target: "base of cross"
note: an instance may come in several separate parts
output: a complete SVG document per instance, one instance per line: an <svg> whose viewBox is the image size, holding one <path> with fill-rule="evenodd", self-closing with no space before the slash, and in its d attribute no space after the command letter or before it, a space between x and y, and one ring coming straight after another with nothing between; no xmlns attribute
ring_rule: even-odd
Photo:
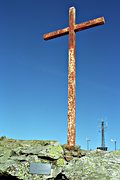
<svg viewBox="0 0 120 180"><path fill-rule="evenodd" d="M66 148L69 150L75 150L76 148L76 146L71 146L67 144Z"/></svg>
<svg viewBox="0 0 120 180"><path fill-rule="evenodd" d="M71 146L67 145L69 144L65 144L61 146L63 146L63 149L71 150L75 151L80 150L80 146L79 145Z"/></svg>

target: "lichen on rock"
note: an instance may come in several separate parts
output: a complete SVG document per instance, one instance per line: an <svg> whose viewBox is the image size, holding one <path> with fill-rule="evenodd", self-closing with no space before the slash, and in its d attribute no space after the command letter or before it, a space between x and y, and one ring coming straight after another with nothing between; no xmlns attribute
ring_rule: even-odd
<svg viewBox="0 0 120 180"><path fill-rule="evenodd" d="M56 141L22 140L18 140L10 139L3 137L0 140L0 178L8 179L25 180L55 180L59 179L74 180L78 180L82 179L89 180L118 180L120 179L120 151L105 152L100 150L88 151L82 151L78 146L69 150L66 145L60 145L60 143ZM30 171L30 163L35 162L46 163L51 164L51 175L46 175L32 174Z"/></svg>

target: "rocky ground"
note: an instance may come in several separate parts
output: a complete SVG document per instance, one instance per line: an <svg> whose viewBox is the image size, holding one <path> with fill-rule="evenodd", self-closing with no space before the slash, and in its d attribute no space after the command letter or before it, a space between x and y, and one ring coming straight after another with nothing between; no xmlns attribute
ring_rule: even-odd
<svg viewBox="0 0 120 180"><path fill-rule="evenodd" d="M47 141L19 140L9 139L5 137L1 137L0 140L0 180L12 179L21 180L60 180L64 179L69 180L120 180L120 151L107 152L99 150L89 151L84 151L77 147L71 150L67 149L67 145L61 145L56 141ZM51 164L51 175L44 175L32 174L30 171L30 162L39 162L44 163Z"/></svg>

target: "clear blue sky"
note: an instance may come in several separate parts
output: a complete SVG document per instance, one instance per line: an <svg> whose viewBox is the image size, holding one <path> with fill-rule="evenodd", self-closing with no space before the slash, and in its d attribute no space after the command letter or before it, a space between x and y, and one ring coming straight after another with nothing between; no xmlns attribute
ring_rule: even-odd
<svg viewBox="0 0 120 180"><path fill-rule="evenodd" d="M69 26L68 25L68 15L69 7L74 6L76 9L76 24L99 17L104 16L106 20L105 25L100 26L76 33L77 38L76 42L77 48L77 58L76 62L77 66L77 111L76 115L77 135L77 144L86 150L86 137L91 138L90 148L94 149L101 144L101 135L98 131L98 126L102 119L108 122L108 127L106 130L106 145L110 150L114 149L114 144L109 140L112 138L117 140L117 148L120 149L120 83L119 79L120 75L120 25L119 21L120 13L120 0L115 0L47 0L0 0L0 136L5 136L20 139L44 139L57 140L63 144L67 142L67 91L68 57L68 35L47 41L43 41L43 34L49 32Z"/></svg>

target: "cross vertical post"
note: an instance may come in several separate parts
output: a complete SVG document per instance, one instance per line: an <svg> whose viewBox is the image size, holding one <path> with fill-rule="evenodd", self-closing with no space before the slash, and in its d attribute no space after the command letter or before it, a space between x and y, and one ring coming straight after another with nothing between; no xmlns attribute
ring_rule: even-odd
<svg viewBox="0 0 120 180"><path fill-rule="evenodd" d="M69 10L69 53L68 70L68 147L70 147L75 146L76 138L76 46L75 39L76 35L74 30L75 22L75 8L73 7L72 6Z"/></svg>
<svg viewBox="0 0 120 180"><path fill-rule="evenodd" d="M104 121L102 121L101 126L101 132L102 130L101 137L102 135L101 140L101 147L105 148L103 147L105 147L105 143L104 130Z"/></svg>
<svg viewBox="0 0 120 180"><path fill-rule="evenodd" d="M75 23L75 8L73 7L72 6L69 10L69 27L63 28L65 29L60 29L56 31L48 33L43 35L44 40L48 40L62 36L69 34L69 54L68 71L68 140L67 140L69 148L74 147L76 142L76 32L90 28L100 25L104 24L105 22L104 17L102 17L78 24Z"/></svg>

